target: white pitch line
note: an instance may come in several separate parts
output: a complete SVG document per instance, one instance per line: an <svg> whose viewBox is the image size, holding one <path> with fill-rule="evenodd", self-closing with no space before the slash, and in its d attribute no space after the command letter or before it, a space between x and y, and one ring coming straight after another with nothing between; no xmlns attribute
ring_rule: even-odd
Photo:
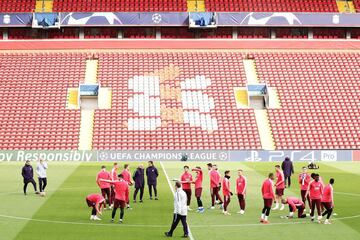
<svg viewBox="0 0 360 240"><path fill-rule="evenodd" d="M95 226L120 227L134 227L161 228L168 227L168 225L158 225L136 224L113 224L95 223L76 222L62 221L39 219L21 217L5 215L0 214L0 218L5 218L19 220L38 222L50 223L59 224L80 225ZM284 225L305 224L312 224L308 221L298 221L296 222L273 223L268 224L252 223L245 224L215 225L192 225L193 228L197 228L220 227L222 228L227 227L264 227L280 225ZM344 220L358 218L360 217L360 215L353 215L355 216L350 216L338 218L332 218L333 221L340 220Z"/></svg>
<svg viewBox="0 0 360 240"><path fill-rule="evenodd" d="M167 180L169 186L171 190L173 195L175 195L175 192L169 177L162 162L160 160L160 164ZM195 240L191 232L189 224L188 223L188 228L189 236L190 240Z"/></svg>
<svg viewBox="0 0 360 240"><path fill-rule="evenodd" d="M360 194L356 193L352 193L342 192L334 192L334 194L346 195L351 196L360 197Z"/></svg>

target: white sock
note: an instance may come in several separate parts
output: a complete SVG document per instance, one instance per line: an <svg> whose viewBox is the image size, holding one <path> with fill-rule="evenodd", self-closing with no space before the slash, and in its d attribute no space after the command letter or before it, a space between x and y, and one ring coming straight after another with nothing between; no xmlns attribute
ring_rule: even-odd
<svg viewBox="0 0 360 240"><path fill-rule="evenodd" d="M266 214L261 214L261 219L264 219L265 215Z"/></svg>
<svg viewBox="0 0 360 240"><path fill-rule="evenodd" d="M294 214L294 212L290 212L289 216L291 216L291 218Z"/></svg>
<svg viewBox="0 0 360 240"><path fill-rule="evenodd" d="M268 221L268 216L265 216L265 221Z"/></svg>
<svg viewBox="0 0 360 240"><path fill-rule="evenodd" d="M285 207L283 203L281 206L281 208L284 208Z"/></svg>
<svg viewBox="0 0 360 240"><path fill-rule="evenodd" d="M275 208L278 208L279 207L279 203L276 203Z"/></svg>

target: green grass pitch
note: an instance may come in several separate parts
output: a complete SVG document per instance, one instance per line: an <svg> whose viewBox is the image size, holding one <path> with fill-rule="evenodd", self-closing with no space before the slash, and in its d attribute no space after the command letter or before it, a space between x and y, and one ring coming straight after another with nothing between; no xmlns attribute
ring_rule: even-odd
<svg viewBox="0 0 360 240"><path fill-rule="evenodd" d="M20 173L23 163L9 163L1 162L0 168L0 240L16 239L23 240L87 239L135 239L165 239L163 233L169 229L172 218L173 204L171 189L165 176L164 171L168 174L169 178L179 178L184 162L163 162L164 169L157 161L156 165L160 173L158 187L160 201L149 200L147 189L145 192L144 203L131 203L133 209L125 212L124 224L110 223L110 211L105 211L102 217L102 221L94 222L89 221L90 210L85 203L85 196L90 193L98 192L95 180L96 174L103 163L49 163L47 196L43 198L33 194L32 185L28 189L28 196L22 195L22 181ZM222 216L220 209L208 210L210 204L209 183L205 162L186 162L191 167L200 166L204 169L203 200L206 210L202 215L191 211L188 216L188 222L194 240L247 239L316 239L320 240L339 239L355 240L360 239L360 163L321 163L318 171L326 183L330 177L335 178L335 211L337 215L333 217L333 225L311 223L309 219L294 219L290 220L279 218L287 213L288 207L283 211L272 211L269 219L272 224L264 225L258 223L262 206L262 201L260 193L260 186L264 178L270 171L274 172L274 163L218 162L219 168L222 174L226 170L231 170L232 176L231 181L233 192L238 168L243 169L248 179L247 202L246 214L242 216L235 213L239 210L237 198L233 195L229 208L231 216ZM299 196L299 189L296 179L303 163L295 163L296 174L293 178L293 185L284 192L286 196ZM181 225L174 233L174 239L180 239L182 232ZM131 162L130 165L132 172L139 163ZM193 197L191 207L196 210L196 202ZM106 163L109 171L112 164Z"/></svg>

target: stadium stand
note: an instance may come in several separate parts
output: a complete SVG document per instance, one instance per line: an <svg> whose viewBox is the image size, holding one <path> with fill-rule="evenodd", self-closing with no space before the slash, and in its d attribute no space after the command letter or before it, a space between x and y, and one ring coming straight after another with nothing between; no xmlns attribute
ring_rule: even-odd
<svg viewBox="0 0 360 240"><path fill-rule="evenodd" d="M74 12L72 11L80 12L144 12L159 12L157 11L166 12L183 12L187 11L187 4L186 0L173 0L169 1L165 0L144 0L140 1L132 0L124 1L102 0L95 0L91 1L85 0L54 0L53 12Z"/></svg>
<svg viewBox="0 0 360 240"><path fill-rule="evenodd" d="M334 28L314 28L313 31L313 35L314 39L332 39L345 38L346 36L346 29Z"/></svg>
<svg viewBox="0 0 360 240"><path fill-rule="evenodd" d="M36 0L10 0L8 1L0 1L0 12L32 12L35 8L35 6Z"/></svg>
<svg viewBox="0 0 360 240"><path fill-rule="evenodd" d="M172 38L195 38L195 31L189 30L191 29L180 27L182 28L176 27L165 27L161 28L161 38L167 39Z"/></svg>
<svg viewBox="0 0 360 240"><path fill-rule="evenodd" d="M66 110L65 107L67 91L67 87L77 86L80 79L84 78L85 64L84 60L86 56L83 54L38 53L40 54L24 53L25 54L0 54L0 64L3 70L0 77L0 81L2 86L0 108L0 149L23 149L27 150L34 149L77 149L78 145L79 128L80 120L80 111L74 110Z"/></svg>
<svg viewBox="0 0 360 240"><path fill-rule="evenodd" d="M356 12L360 12L360 0L353 0L353 2Z"/></svg>
<svg viewBox="0 0 360 240"><path fill-rule="evenodd" d="M199 32L199 38L232 38L232 28L219 28L215 29L211 29L209 30L205 29Z"/></svg>
<svg viewBox="0 0 360 240"><path fill-rule="evenodd" d="M350 30L351 34L351 38L358 39L360 39L360 29L358 28L354 28Z"/></svg>
<svg viewBox="0 0 360 240"><path fill-rule="evenodd" d="M150 28L139 27L135 28L124 28L122 29L123 33L123 37L126 38L155 38L155 30L154 28Z"/></svg>
<svg viewBox="0 0 360 240"><path fill-rule="evenodd" d="M222 53L188 52L154 52L150 53L105 53L99 54L100 64L98 79L103 86L110 86L113 90L113 101L111 110L96 110L95 116L93 149L225 149L257 149L261 148L258 132L253 110L249 109L237 109L233 96L233 87L245 85L245 76L241 54ZM172 64L180 68L179 76L166 82L165 86L177 87L181 80L193 78L203 75L210 79L212 84L206 89L206 93L214 98L215 107L210 113L217 118L219 130L210 133L198 127L193 127L186 123L179 123L175 121L163 121L161 127L151 131L136 131L130 130L126 127L128 119L138 116L128 106L128 101L133 93L128 87L128 81L135 76L144 76L153 71L163 69ZM161 104L165 107L176 109L180 107L178 102L168 99L162 99Z"/></svg>
<svg viewBox="0 0 360 240"><path fill-rule="evenodd" d="M246 82L243 60L249 53L224 51L209 52L203 51L127 51L114 53L100 52L95 55L99 58L98 80L102 86L112 87L112 108L107 110L95 110L93 144L93 149L261 149L261 144L253 109L238 109L234 100L233 88L245 86ZM356 53L327 53L305 52L261 53L255 52L250 54L254 58L260 82L266 82L277 89L281 105L281 109L269 109L268 113L273 135L277 149L356 149L360 147L360 136L358 131L360 110L355 99L359 99L358 83L360 54ZM87 53L1 53L0 64L4 70L0 78L3 88L0 94L0 149L77 149L79 137L80 110L65 110L67 88L76 87L84 78ZM130 99L137 91L131 88L129 81L137 77L148 77L161 75L162 81L160 85L161 125L150 131L143 129L138 130L130 128L129 120L141 116L129 106ZM191 109L185 107L183 98L177 99L172 91L181 92L186 81L193 79L202 79L203 75L209 84L203 92L213 99L213 106L210 110L212 130L192 125L184 120L184 109Z"/></svg>
<svg viewBox="0 0 360 240"><path fill-rule="evenodd" d="M255 28L249 28L245 27L243 28L238 28L238 38L270 38L270 28L265 28L261 27Z"/></svg>
<svg viewBox="0 0 360 240"><path fill-rule="evenodd" d="M358 102L353 99L360 99L360 94L358 90L358 78L360 71L358 64L360 60L360 55L351 53L270 53L266 54L254 54L257 68L260 78L278 89L282 108L269 110L269 116L277 149L351 149L360 148L360 135L358 129L360 122L358 117L360 113Z"/></svg>
<svg viewBox="0 0 360 240"><path fill-rule="evenodd" d="M109 27L109 28L104 27L102 28L85 28L84 32L85 38L118 38L118 29Z"/></svg>
<svg viewBox="0 0 360 240"><path fill-rule="evenodd" d="M288 28L285 27L281 28L276 28L275 30L276 34L276 38L294 38L303 39L308 38L308 33L307 29L303 28Z"/></svg>
<svg viewBox="0 0 360 240"><path fill-rule="evenodd" d="M339 12L335 0L320 0L316 1L310 0L299 0L297 1L289 0L229 0L206 0L205 5L207 11L214 11L237 12L296 12Z"/></svg>
<svg viewBox="0 0 360 240"><path fill-rule="evenodd" d="M77 28L64 28L60 29L47 29L47 38L52 39L75 39L79 38L79 29Z"/></svg>

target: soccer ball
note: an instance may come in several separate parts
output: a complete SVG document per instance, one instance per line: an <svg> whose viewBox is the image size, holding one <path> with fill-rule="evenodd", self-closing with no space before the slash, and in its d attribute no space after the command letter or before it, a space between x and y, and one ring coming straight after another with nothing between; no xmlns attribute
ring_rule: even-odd
<svg viewBox="0 0 360 240"><path fill-rule="evenodd" d="M44 192L40 192L40 196L43 197L47 196L46 195L46 193Z"/></svg>

